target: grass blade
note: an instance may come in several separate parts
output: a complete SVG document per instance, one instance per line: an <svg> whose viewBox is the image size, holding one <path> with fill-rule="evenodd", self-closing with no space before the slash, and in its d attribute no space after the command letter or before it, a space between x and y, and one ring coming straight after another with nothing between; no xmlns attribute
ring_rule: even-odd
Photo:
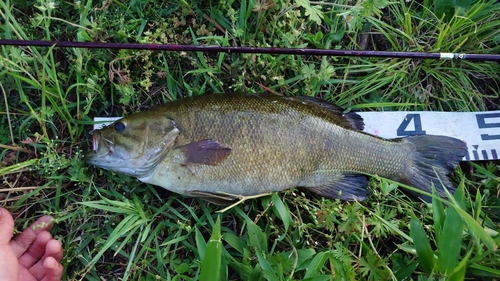
<svg viewBox="0 0 500 281"><path fill-rule="evenodd" d="M267 280L278 281L280 280L276 274L275 275L274 270L271 266L269 262L261 253L258 253L256 254L259 262L260 267L262 268L263 274L266 279Z"/></svg>
<svg viewBox="0 0 500 281"><path fill-rule="evenodd" d="M433 212L434 228L435 231L436 241L440 241L442 233L442 228L444 224L445 214L443 204L438 198L438 196L435 187L433 186L432 192L434 196L432 198L432 208Z"/></svg>
<svg viewBox="0 0 500 281"><path fill-rule="evenodd" d="M410 225L410 236L412 237L414 246L417 254L418 259L423 269L427 273L432 273L436 263L436 258L434 257L434 253L432 249L426 233L425 232L419 220L412 214Z"/></svg>
<svg viewBox="0 0 500 281"><path fill-rule="evenodd" d="M207 244L204 239L202 234L196 226L195 228L195 239L198 252L198 253L200 260L203 260L205 256L207 247Z"/></svg>
<svg viewBox="0 0 500 281"><path fill-rule="evenodd" d="M267 252L267 241L266 236L260 227L253 222L249 220L247 220L248 241L249 245L255 247L255 251L259 253L266 252Z"/></svg>
<svg viewBox="0 0 500 281"><path fill-rule="evenodd" d="M289 211L284 204L275 191L272 196L272 200L274 208L277 211L278 215L283 222L285 229L284 227L284 232L287 232L289 226L292 219Z"/></svg>
<svg viewBox="0 0 500 281"><path fill-rule="evenodd" d="M462 238L464 225L461 217L456 210L462 208L461 204L456 204L456 202L452 202L455 208L448 207L441 235L437 241L438 251L438 260L439 272L446 274L451 274L458 264L460 256L460 251L462 247ZM461 189L460 186L455 193L455 198L459 201L463 201L463 184Z"/></svg>
<svg viewBox="0 0 500 281"><path fill-rule="evenodd" d="M227 275L222 277L221 272L223 272L222 265L222 247L221 235L220 216L218 216L217 220L214 226L210 239L207 244L206 251L205 255L201 263L200 281L227 280Z"/></svg>
<svg viewBox="0 0 500 281"><path fill-rule="evenodd" d="M304 279L315 277L319 275L326 261L331 255L329 252L318 252L312 260L308 267L307 271L304 277Z"/></svg>

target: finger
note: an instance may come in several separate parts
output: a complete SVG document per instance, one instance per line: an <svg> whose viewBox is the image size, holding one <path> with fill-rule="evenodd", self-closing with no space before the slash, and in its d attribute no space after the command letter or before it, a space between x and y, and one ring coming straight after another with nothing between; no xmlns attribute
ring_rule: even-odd
<svg viewBox="0 0 500 281"><path fill-rule="evenodd" d="M0 266L3 270L0 270L0 280L17 280L18 274L18 268L17 261L14 256L10 250L9 241L11 240L14 228L14 222L12 217L10 213L4 208L0 208Z"/></svg>
<svg viewBox="0 0 500 281"><path fill-rule="evenodd" d="M63 251L62 244L57 240L53 239L47 244L46 251L46 256L51 257L52 257L58 262L60 262L62 260L63 256Z"/></svg>
<svg viewBox="0 0 500 281"><path fill-rule="evenodd" d="M44 279L42 280L49 281L60 281L62 278L63 272L63 268L61 264L55 259L52 257L48 257L43 263L43 267L44 267L46 271L46 275Z"/></svg>
<svg viewBox="0 0 500 281"><path fill-rule="evenodd" d="M14 222L12 217L10 213L4 208L0 208L0 244L3 245L7 245L11 239L13 234L14 226Z"/></svg>
<svg viewBox="0 0 500 281"><path fill-rule="evenodd" d="M13 240L9 243L12 249L18 258L25 252L26 252L36 239L37 235L42 232L50 229L53 223L53 218L50 216L44 216L39 218L36 222L32 224L27 228Z"/></svg>
<svg viewBox="0 0 500 281"><path fill-rule="evenodd" d="M62 259L63 253L62 247L60 242L54 239L52 239L47 243L44 256L29 268L29 272L38 280L42 280L46 274L46 270L45 263L46 259L53 259L58 262Z"/></svg>
<svg viewBox="0 0 500 281"><path fill-rule="evenodd" d="M43 231L36 236L36 239L32 245L28 249L25 253L21 255L18 260L19 264L27 268L31 267L33 264L39 260L45 255L48 242L52 240L52 235L47 231Z"/></svg>

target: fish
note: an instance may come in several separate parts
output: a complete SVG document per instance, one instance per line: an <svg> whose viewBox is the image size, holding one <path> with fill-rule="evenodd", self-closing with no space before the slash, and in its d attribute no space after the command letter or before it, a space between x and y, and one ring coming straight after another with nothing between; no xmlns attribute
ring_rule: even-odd
<svg viewBox="0 0 500 281"><path fill-rule="evenodd" d="M343 108L318 98L303 96L289 97L266 94L211 94L177 100L126 116L103 128L93 131L95 148L85 155L86 162L99 168L135 177L142 182L159 186L173 192L187 196L200 198L219 205L227 205L242 197L282 191L293 188L302 188L327 198L364 201L368 196L367 175L376 175L409 185L429 193L434 185L439 196L446 197L448 192L453 193L455 188L449 177L466 153L467 147L463 141L448 136L422 135L391 139L386 139L363 132L363 119L354 112L346 113ZM429 198L420 194L420 198L429 202Z"/></svg>

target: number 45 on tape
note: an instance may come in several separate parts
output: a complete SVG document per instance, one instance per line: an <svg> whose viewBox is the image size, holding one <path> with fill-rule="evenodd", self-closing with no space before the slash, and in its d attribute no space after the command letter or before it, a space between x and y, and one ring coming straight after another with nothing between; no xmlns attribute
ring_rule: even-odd
<svg viewBox="0 0 500 281"><path fill-rule="evenodd" d="M466 142L468 147L468 153L463 160L498 160L500 153L500 111L480 112L434 112L425 111L421 112L357 112L364 119L365 127L365 132L385 138L393 138L424 134L443 135L457 138ZM100 123L93 126L95 130L116 120L122 117L95 117L94 121Z"/></svg>
<svg viewBox="0 0 500 281"><path fill-rule="evenodd" d="M392 138L426 134L451 136L462 140L466 142L468 147L468 153L463 160L495 160L499 159L500 139L500 111L480 112L429 112L358 112L363 117L365 124L365 132L387 138Z"/></svg>

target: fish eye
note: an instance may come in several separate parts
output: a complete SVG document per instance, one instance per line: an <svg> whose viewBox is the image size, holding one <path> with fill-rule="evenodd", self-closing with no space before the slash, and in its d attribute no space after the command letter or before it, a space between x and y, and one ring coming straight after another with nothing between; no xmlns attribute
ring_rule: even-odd
<svg viewBox="0 0 500 281"><path fill-rule="evenodd" d="M124 123L122 122L116 122L114 126L114 130L117 132L122 132L125 128L126 127Z"/></svg>

